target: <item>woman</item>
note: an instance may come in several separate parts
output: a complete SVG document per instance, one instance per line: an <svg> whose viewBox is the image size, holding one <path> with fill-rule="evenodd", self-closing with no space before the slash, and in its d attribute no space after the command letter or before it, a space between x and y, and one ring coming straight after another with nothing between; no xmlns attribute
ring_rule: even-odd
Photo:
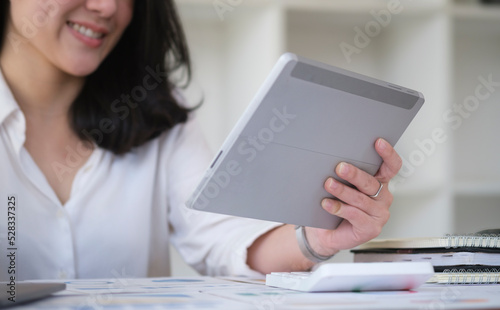
<svg viewBox="0 0 500 310"><path fill-rule="evenodd" d="M300 248L292 226L190 211L183 206L211 158L196 122L175 93L176 85L170 78L173 71L183 67L189 80L190 64L184 37L171 0L45 0L41 1L1 1L0 6L0 65L2 75L0 81L0 197L16 197L16 278L21 279L132 277L169 275L168 240L175 245L186 261L203 274L247 274L310 269L316 261L367 241L378 235L388 218L392 197L386 185L401 167L401 159L386 141L379 139L374 146L385 162L374 178L349 164L340 164L334 172L358 188L352 189L330 178L324 184L326 190L343 202L324 198L322 208L345 219L336 230L305 229L309 249ZM0 224L0 240L4 251L7 240L8 220L4 218ZM1 280L7 279L8 265L0 266ZM6 200L2 205L2 216L8 212Z"/></svg>

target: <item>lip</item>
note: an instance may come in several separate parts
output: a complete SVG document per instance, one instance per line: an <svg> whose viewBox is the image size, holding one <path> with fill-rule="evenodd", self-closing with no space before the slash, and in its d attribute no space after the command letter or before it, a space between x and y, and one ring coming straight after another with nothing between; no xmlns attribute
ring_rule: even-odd
<svg viewBox="0 0 500 310"><path fill-rule="evenodd" d="M95 48L100 47L103 43L105 38L109 32L109 29L90 23L70 20L69 23L77 24L96 32L102 33L103 37L98 39L89 37L82 34L74 29L67 23L66 25L71 33L80 41L91 48Z"/></svg>
<svg viewBox="0 0 500 310"><path fill-rule="evenodd" d="M106 35L110 32L108 29L108 28L96 25L95 24L83 21L69 20L69 22L76 24L81 25L92 30L92 31L97 32L104 33L102 34Z"/></svg>

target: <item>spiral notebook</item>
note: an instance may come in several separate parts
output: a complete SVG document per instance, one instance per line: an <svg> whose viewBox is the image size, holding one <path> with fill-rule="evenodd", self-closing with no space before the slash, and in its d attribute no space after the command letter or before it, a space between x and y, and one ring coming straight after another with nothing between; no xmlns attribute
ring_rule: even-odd
<svg viewBox="0 0 500 310"><path fill-rule="evenodd" d="M475 249L479 248L492 249L500 249L500 234L482 234L474 233L476 234L458 235L448 235L441 237L417 238L393 239L388 239L374 240L364 244L359 247L358 250L379 249L404 249L443 248L447 249L454 248L470 248Z"/></svg>
<svg viewBox="0 0 500 310"><path fill-rule="evenodd" d="M500 269L487 269L483 270L465 269L447 269L439 273L435 273L433 277L426 282L428 283L451 284L500 284Z"/></svg>
<svg viewBox="0 0 500 310"><path fill-rule="evenodd" d="M452 266L487 266L500 269L500 257L499 253L489 252L458 251L448 252L444 251L435 253L431 252L401 252L399 249L391 253L390 252L360 251L355 251L355 262L428 262L432 263L436 271L441 271Z"/></svg>
<svg viewBox="0 0 500 310"><path fill-rule="evenodd" d="M436 273L428 282L435 283L462 284L495 284L500 283L500 229L494 229L463 235L448 235L441 237L373 240L350 251L354 253L354 262L420 262L427 261L432 264Z"/></svg>

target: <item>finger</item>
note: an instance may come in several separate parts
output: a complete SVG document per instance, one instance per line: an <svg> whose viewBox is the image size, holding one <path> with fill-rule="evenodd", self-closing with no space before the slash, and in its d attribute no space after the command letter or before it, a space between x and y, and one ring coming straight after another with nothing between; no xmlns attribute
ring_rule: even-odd
<svg viewBox="0 0 500 310"><path fill-rule="evenodd" d="M364 171L348 163L343 162L336 166L336 174L341 178L347 181L356 187L358 190L367 195L373 195L377 193L380 187L379 181L371 175Z"/></svg>
<svg viewBox="0 0 500 310"><path fill-rule="evenodd" d="M390 144L385 140L380 138L375 142L375 146L377 153L383 158L383 162L379 170L375 176L377 179L383 183L389 182L398 172L402 166L402 160L401 158Z"/></svg>
<svg viewBox="0 0 500 310"><path fill-rule="evenodd" d="M344 184L330 177L325 183L325 189L331 194L340 200L342 200L338 202L343 202L356 208L364 212L369 215L377 217L382 216L386 212L385 208L380 207L377 202L373 199L364 194L359 191ZM381 201L385 201L386 190L383 189L379 196ZM321 202L324 203L331 203L325 200L331 200L334 202L337 200L326 198Z"/></svg>
<svg viewBox="0 0 500 310"><path fill-rule="evenodd" d="M377 221L372 217L361 210L357 208L339 201L330 199L324 199L322 202L322 207L329 213L344 219L350 223L358 232L363 230L365 235L372 236L376 236L381 232L381 228L388 218L389 217L385 218L381 221Z"/></svg>

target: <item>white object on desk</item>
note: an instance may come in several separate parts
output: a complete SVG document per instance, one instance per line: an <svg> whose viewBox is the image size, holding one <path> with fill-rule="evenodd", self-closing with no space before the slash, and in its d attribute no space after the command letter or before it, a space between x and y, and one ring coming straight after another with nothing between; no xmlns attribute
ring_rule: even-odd
<svg viewBox="0 0 500 310"><path fill-rule="evenodd" d="M344 291L387 290L406 290L418 287L424 283L433 276L434 272L432 264L425 262L408 262L392 263L332 263L323 265L313 272L277 272L266 275L266 285L276 287L309 292Z"/></svg>

